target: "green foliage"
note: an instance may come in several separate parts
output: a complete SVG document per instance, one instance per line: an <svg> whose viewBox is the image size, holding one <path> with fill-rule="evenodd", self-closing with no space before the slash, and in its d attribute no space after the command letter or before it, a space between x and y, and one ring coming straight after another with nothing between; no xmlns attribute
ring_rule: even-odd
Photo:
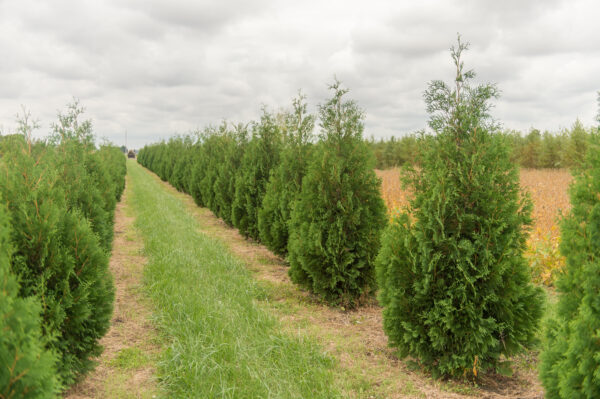
<svg viewBox="0 0 600 399"><path fill-rule="evenodd" d="M600 368L600 342L597 335L600 330L600 297L598 293L600 289L600 135L594 134L591 140L586 163L574 173L575 179L570 191L572 210L561 222L561 237L560 251L566 258L565 272L560 276L556 284L560 296L555 315L547 324L545 330L545 343L541 358L540 375L548 398L600 398L600 378L597 373Z"/></svg>
<svg viewBox="0 0 600 399"><path fill-rule="evenodd" d="M261 241L277 254L285 255L287 251L289 232L289 226L292 208L301 190L302 180L305 175L312 148L312 132L314 128L315 118L311 115L307 115L307 106L304 95L300 95L293 101L294 111L286 115L285 126L286 133L284 147L281 152L281 160L279 164L273 171L267 185L261 208L258 215L258 225Z"/></svg>
<svg viewBox="0 0 600 399"><path fill-rule="evenodd" d="M347 307L354 307L374 291L374 262L379 246L380 233L386 222L385 207L379 192L380 182L373 170L374 160L368 146L363 139L363 114L354 101L344 101L343 96L348 92L336 81L331 87L334 96L319 108L322 132L321 142L316 148L303 181L301 192L292 210L289 245L290 275L293 281L303 285L329 302Z"/></svg>
<svg viewBox="0 0 600 399"><path fill-rule="evenodd" d="M42 334L40 313L41 309L39 301L35 297L23 298L18 296L19 286L15 277L10 271L10 257L11 249L8 218L3 204L0 204L0 355L0 398L54 398L58 396L60 388L56 373L57 354L44 348L45 340Z"/></svg>
<svg viewBox="0 0 600 399"><path fill-rule="evenodd" d="M383 307L384 328L391 345L398 347L401 356L411 356L417 359L436 376L445 375L455 376L476 375L479 370L495 369L500 371L506 368L503 358L519 352L532 343L542 311L543 291L531 284L529 268L523 256L526 245L526 228L531 222L531 201L520 196L518 171L512 162L503 137L492 133L494 126L488 115L490 99L497 96L495 85L470 86L469 82L474 76L473 71L464 71L460 56L467 47L459 39L458 46L451 51L456 67L456 88L452 89L439 80L431 82L425 96L431 126L437 135L425 139L420 169L408 169L403 184L414 192L414 197L405 211L395 215L383 238L382 248L377 260L377 274L380 303Z"/></svg>
<svg viewBox="0 0 600 399"><path fill-rule="evenodd" d="M70 202L69 193L82 190L75 182L64 181L72 175L63 175L63 170L56 169L57 158L65 155L62 150L37 144L30 153L24 140L4 140L0 148L1 162L0 192L7 203L13 229L12 240L15 249L11 269L19 276L21 283L21 296L26 297L35 295L41 299L44 333L50 341L50 347L60 352L61 361L58 367L63 383L67 385L73 382L77 374L84 373L92 367L91 358L99 354L101 350L98 340L107 331L112 310L113 293L111 277L108 273L108 257L99 240L76 202ZM82 174L78 176L83 182L91 183Z"/></svg>
<svg viewBox="0 0 600 399"><path fill-rule="evenodd" d="M238 124L233 130L225 130L221 138L221 150L222 156L219 163L214 166L216 170L216 175L213 188L214 192L215 214L224 220L229 226L233 226L232 211L236 187L236 176L241 164L247 143L247 130L246 126L242 124Z"/></svg>
<svg viewBox="0 0 600 399"><path fill-rule="evenodd" d="M260 121L254 125L252 131L252 138L249 142L242 158L238 174L236 175L234 200L232 206L232 224L237 227L242 235L258 240L259 236L258 223L258 212L261 207L267 184L271 171L278 165L282 143L282 131L274 115L264 110Z"/></svg>
<svg viewBox="0 0 600 399"><path fill-rule="evenodd" d="M0 142L0 195L7 205L8 213L12 227L11 238L14 250L10 267L20 281L19 296L23 298L36 297L41 304L43 343L60 357L56 367L61 384L67 386L94 366L92 359L101 353L100 339L108 330L114 296L112 277L108 271L108 255L111 247L114 210L125 184L125 159L117 147L105 146L96 150L90 121L80 122L79 117L84 110L76 103L69 106L67 114L59 114L59 123L52 126L54 131L49 143L31 142L31 135L4 137ZM28 122L24 119L21 124L24 131L28 131Z"/></svg>

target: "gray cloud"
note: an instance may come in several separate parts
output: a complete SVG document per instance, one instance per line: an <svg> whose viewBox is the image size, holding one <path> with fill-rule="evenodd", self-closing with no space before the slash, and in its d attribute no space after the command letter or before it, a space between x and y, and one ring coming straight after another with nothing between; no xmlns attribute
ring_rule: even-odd
<svg viewBox="0 0 600 399"><path fill-rule="evenodd" d="M138 146L226 119L244 122L259 117L262 104L276 109L287 105L300 87L307 94L312 110L328 97L327 86L337 75L351 90L350 94L366 112L366 135L378 137L404 134L425 127L427 118L422 93L432 79L451 80L453 71L447 49L453 44L459 31L472 45L465 64L477 71L479 80L496 82L503 93L493 113L506 127L527 130L530 126L553 130L571 125L577 116L586 124L592 124L596 109L596 92L600 87L600 27L595 20L600 8L594 0L508 1L499 2L490 0L401 2L374 0L369 2L308 0L303 2L253 1L205 1L114 0L105 2L61 0L45 3L28 0L0 0L0 47L4 56L0 68L0 125L9 130L22 103L43 122L39 135L46 133L57 112L74 96L81 100L99 135L123 145L126 130L130 146Z"/></svg>

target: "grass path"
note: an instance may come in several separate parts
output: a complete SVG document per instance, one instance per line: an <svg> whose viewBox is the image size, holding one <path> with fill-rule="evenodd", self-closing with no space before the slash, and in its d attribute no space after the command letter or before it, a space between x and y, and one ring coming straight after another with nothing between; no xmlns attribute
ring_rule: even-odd
<svg viewBox="0 0 600 399"><path fill-rule="evenodd" d="M144 241L144 252L148 260L144 273L144 282L155 313L155 323L167 346L158 364L158 376L168 398L334 398L339 396L333 381L333 362L314 341L306 336L284 332L281 323L261 305L267 300L267 293L255 281L242 262L231 253L221 241L202 232L198 221L191 216L184 201L169 190L152 175L134 162L128 161L131 188L131 202L136 214L136 225Z"/></svg>
<svg viewBox="0 0 600 399"><path fill-rule="evenodd" d="M129 178L121 202L116 206L113 249L109 266L114 278L116 287L114 310L110 330L101 342L104 347L104 351L100 358L98 367L81 382L69 390L65 395L66 399L101 398L153 398L160 394L154 380L155 365L159 350L156 333L150 322L151 313L149 304L142 292L143 271L146 260L141 254L142 246L141 238L133 226L134 219L130 202L131 183Z"/></svg>

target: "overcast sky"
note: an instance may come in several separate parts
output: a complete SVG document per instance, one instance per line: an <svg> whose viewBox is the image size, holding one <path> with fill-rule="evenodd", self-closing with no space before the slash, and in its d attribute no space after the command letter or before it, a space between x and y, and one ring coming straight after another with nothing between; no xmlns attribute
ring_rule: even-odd
<svg viewBox="0 0 600 399"><path fill-rule="evenodd" d="M571 126L578 116L586 126L592 126L597 109L596 94L600 87L600 3L596 0L531 0L395 1L357 0L331 1L223 0L209 1L175 0L53 1L0 0L0 124L5 132L14 130L15 116L23 103L42 124L37 136L46 135L55 116L74 96L80 100L94 124L96 134L122 146L127 130L129 147L135 147L226 119L236 122L258 118L262 103L273 108L288 107L299 88L305 92L312 110L328 96L327 86L336 75L351 91L349 95L366 111L366 135L378 137L400 136L424 127L427 120L422 94L431 79L451 80L453 72L448 50L459 31L472 47L465 57L466 67L475 69L481 81L496 82L502 93L493 113L507 128L526 130L533 126L554 131Z"/></svg>

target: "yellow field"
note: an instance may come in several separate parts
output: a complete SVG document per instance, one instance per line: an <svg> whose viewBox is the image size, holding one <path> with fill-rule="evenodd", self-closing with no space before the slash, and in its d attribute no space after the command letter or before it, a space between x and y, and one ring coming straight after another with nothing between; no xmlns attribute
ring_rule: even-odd
<svg viewBox="0 0 600 399"><path fill-rule="evenodd" d="M551 286L555 273L564 265L564 260L558 253L559 236L558 219L561 212L566 213L570 210L570 204L568 196L568 188L572 178L571 174L566 170L541 169L522 169L520 179L521 185L524 190L530 193L534 206L533 214L534 222L531 231L527 256L534 271L535 280ZM407 203L409 197L407 192L402 189L399 179L400 169L389 169L387 170L376 170L377 175L382 179L382 195L387 207L391 211Z"/></svg>

